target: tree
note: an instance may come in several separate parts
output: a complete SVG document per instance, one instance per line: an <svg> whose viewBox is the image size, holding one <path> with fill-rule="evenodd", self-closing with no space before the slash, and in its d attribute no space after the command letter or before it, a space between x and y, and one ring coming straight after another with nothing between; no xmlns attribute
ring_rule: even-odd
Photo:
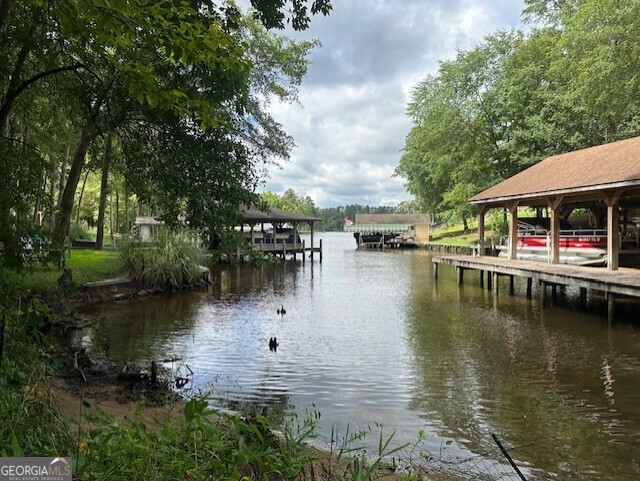
<svg viewBox="0 0 640 481"><path fill-rule="evenodd" d="M310 196L305 196L298 194L292 189L287 189L281 196L270 191L260 194L261 200L269 207L275 207L290 212L294 212L304 214L310 216L314 216L318 215L314 202Z"/></svg>
<svg viewBox="0 0 640 481"><path fill-rule="evenodd" d="M459 52L455 60L441 63L437 75L427 77L414 88L408 111L415 124L406 139L405 150L395 174L406 177L408 190L413 193L423 210L465 222L472 212L465 199L496 181L514 174L521 167L511 153L512 125L505 109L505 93L499 89L500 72L520 39L520 34L500 32L485 39L483 43L466 52Z"/></svg>
<svg viewBox="0 0 640 481"><path fill-rule="evenodd" d="M242 139L245 144L244 160L253 155L267 157L273 153L285 158L292 141L266 112L265 105L250 89L249 76L254 58L240 32L240 13L234 5L204 0L189 0L178 4L137 0L103 0L56 2L27 1L16 4L8 0L0 0L0 113L1 154L14 158L24 150L18 147L25 137L17 139L13 133L20 122L14 111L21 99L40 85L48 82L49 95L66 97L62 110L69 104L75 107L70 129L77 139L55 221L59 243L68 231L73 201L88 150L98 137L113 134L124 135L122 131L138 124L152 124L160 118L178 123L183 130L217 131L210 136L219 138L223 129L227 135ZM311 14L329 14L331 7L329 0L313 1L310 14L305 0L286 2L266 0L255 3L256 14L266 26L282 28L287 21L296 29L306 28ZM13 199L0 206L1 226L5 231L16 227L10 215ZM282 84L280 94L285 98L295 90ZM256 169L259 165L251 160L244 165L246 169ZM305 53L313 44L295 45ZM30 194L22 199L25 205L34 201ZM27 120L23 124L40 122L37 117ZM42 173L42 167L34 166L34 172ZM43 191L43 182L39 182L36 190ZM297 64L298 68L307 68L304 61ZM257 124L259 128L255 133L249 130ZM13 172L15 166L11 164L5 167ZM277 85L273 80L267 90ZM159 132L168 130L161 125ZM7 237L2 231L0 239ZM257 121L250 121L247 114Z"/></svg>
<svg viewBox="0 0 640 481"><path fill-rule="evenodd" d="M558 46L563 55L558 55L554 66L558 72L571 72L569 87L572 100L582 102L589 113L590 121L597 131L597 135L591 137L598 143L622 139L640 134L640 80L636 73L640 65L640 48L633 33L640 29L640 4L632 0L584 0L574 14L566 18L564 29Z"/></svg>

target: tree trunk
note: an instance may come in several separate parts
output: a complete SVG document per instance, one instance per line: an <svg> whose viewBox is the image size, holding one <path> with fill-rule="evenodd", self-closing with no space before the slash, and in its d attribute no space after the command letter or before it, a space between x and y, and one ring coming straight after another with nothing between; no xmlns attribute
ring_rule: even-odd
<svg viewBox="0 0 640 481"><path fill-rule="evenodd" d="M95 133L85 129L80 138L73 156L71 168L69 174L60 203L60 211L56 223L54 238L59 245L63 244L65 239L69 233L70 221L74 203L75 194L85 162L86 153L92 140L96 137Z"/></svg>
<svg viewBox="0 0 640 481"><path fill-rule="evenodd" d="M61 208L61 202L66 182L66 172L70 151L69 145L67 147L62 162L58 186L58 190L57 199L54 204L52 208L52 212L50 228L54 232L56 225L56 221L58 217L58 214Z"/></svg>
<svg viewBox="0 0 640 481"><path fill-rule="evenodd" d="M113 211L113 198L111 192L109 195L110 219L110 244L113 249L114 243L114 235L113 226L114 222Z"/></svg>
<svg viewBox="0 0 640 481"><path fill-rule="evenodd" d="M86 186L87 180L88 180L89 170L87 170L82 186L82 187L78 201L77 208L76 222L76 226L80 225L79 224L79 220L82 202Z"/></svg>
<svg viewBox="0 0 640 481"><path fill-rule="evenodd" d="M115 194L115 231L116 233L120 232L120 226L119 205L119 190L117 185L116 184L114 188Z"/></svg>
<svg viewBox="0 0 640 481"><path fill-rule="evenodd" d="M46 182L46 171L43 170L40 176L40 181L36 193L36 197L35 201L33 214L32 219L32 224L37 225L41 225L42 218L40 214L39 214L42 210L42 199L45 194Z"/></svg>
<svg viewBox="0 0 640 481"><path fill-rule="evenodd" d="M128 183L125 178L125 186L124 184L125 192L125 218L124 233L128 238L130 231L130 201L129 196Z"/></svg>
<svg viewBox="0 0 640 481"><path fill-rule="evenodd" d="M104 225L106 204L108 189L108 179L112 153L112 133L109 133L107 137L104 156L102 173L99 208L97 224L96 249L102 249L104 240Z"/></svg>

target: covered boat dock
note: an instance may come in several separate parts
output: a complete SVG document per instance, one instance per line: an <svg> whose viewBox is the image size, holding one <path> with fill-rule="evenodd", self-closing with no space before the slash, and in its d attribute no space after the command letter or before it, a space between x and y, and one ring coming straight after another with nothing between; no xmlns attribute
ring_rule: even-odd
<svg viewBox="0 0 640 481"><path fill-rule="evenodd" d="M356 213L355 223L345 223L343 230L353 234L358 247L379 248L412 248L429 241L430 229L432 218L430 214L364 214Z"/></svg>
<svg viewBox="0 0 640 481"><path fill-rule="evenodd" d="M478 229L479 241L478 256L434 257L437 278L437 264L448 264L456 266L458 284L462 284L465 269L480 270L481 285L485 285L483 273L487 273L486 286L497 294L497 283L499 276L508 276L510 280L510 291L513 292L513 276L527 277L527 295L531 296L531 285L534 280L540 284L540 295L544 300L547 286L578 286L584 299L588 289L604 292L608 300L609 318L613 318L615 295L622 295L640 298L640 269L620 268L622 238L621 234L627 226L633 224L631 216L640 206L640 136L625 140L549 157L539 163L472 197L469 202L478 206ZM605 268L586 267L561 264L560 224L576 209L586 209L599 224L595 228L606 229L606 251ZM518 211L519 207L532 207L547 210L549 214L548 262L529 262L518 259ZM508 219L508 246L506 259L484 257L485 217L488 211L494 208L504 209Z"/></svg>
<svg viewBox="0 0 640 481"><path fill-rule="evenodd" d="M320 239L318 247L314 246L315 223L323 219L294 212L289 212L276 208L261 209L255 206L243 206L240 211L241 219L239 227L248 242L261 251L285 258L288 254L295 260L299 253L304 263L308 252L311 260L314 261L314 254L318 254L320 262L322 262L322 240ZM305 240L299 238L299 227L305 224L309 225L310 231L310 245L306 245ZM265 229L266 224L271 225L271 229ZM248 231L244 231L246 226L250 227ZM238 256L245 254L238 251Z"/></svg>

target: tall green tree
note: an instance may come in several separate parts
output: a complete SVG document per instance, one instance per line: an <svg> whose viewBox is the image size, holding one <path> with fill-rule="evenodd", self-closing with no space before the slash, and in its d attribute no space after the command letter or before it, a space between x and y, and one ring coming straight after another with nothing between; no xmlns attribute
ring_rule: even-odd
<svg viewBox="0 0 640 481"><path fill-rule="evenodd" d="M437 74L428 77L414 88L408 111L415 125L406 138L405 151L395 173L406 178L408 190L413 193L424 210L465 222L472 213L465 200L477 191L490 185L497 179L510 176L520 168L511 148L513 125L506 113L506 94L499 88L500 74L521 37L518 33L499 32L469 51L459 52L454 60L441 63Z"/></svg>
<svg viewBox="0 0 640 481"><path fill-rule="evenodd" d="M37 204L46 185L51 193L54 189L54 169L62 171L55 183L62 191L55 220L57 237L60 241L68 231L75 195L88 151L98 138L111 134L130 135L135 128L155 130L156 135L169 130L179 137L190 132L192 144L202 146L203 132L210 136L206 146L225 135L224 146L238 140L242 149L222 149L228 152L243 152L236 160L243 164L248 177L255 177L258 164L250 156L262 156L263 162L274 152L284 158L292 141L267 113L266 105L251 89L250 75L255 55L249 51L240 26L241 16L232 3L194 0L177 3L142 0L75 0L55 2L0 0L0 151L4 178L16 184L5 192L25 192L0 198L0 243L16 235L17 218ZM48 97L63 99L53 106L65 115L64 124L76 139L72 148L67 144L63 155L34 147L26 154L28 132L41 121L32 111L24 100L45 84ZM254 3L254 14L267 28L282 28L288 22L296 29L305 28L311 15L330 13L330 1L289 1L265 0ZM247 188L235 171L227 177L227 182L237 182ZM281 93L284 99L295 89L281 84ZM30 166L28 176L20 170L26 165ZM272 81L265 89L270 90L278 82ZM268 79L269 66L261 68ZM306 69L306 62L294 67ZM257 125L261 126L254 133L249 130ZM38 106L38 96L30 102ZM29 178L37 179L30 188ZM256 122L245 121L252 116ZM296 45L302 50L310 48Z"/></svg>

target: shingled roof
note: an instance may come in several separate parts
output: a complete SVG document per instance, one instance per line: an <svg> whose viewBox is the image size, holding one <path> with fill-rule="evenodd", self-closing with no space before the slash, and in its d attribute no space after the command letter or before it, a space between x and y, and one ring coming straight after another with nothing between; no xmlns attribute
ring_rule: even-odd
<svg viewBox="0 0 640 481"><path fill-rule="evenodd" d="M494 204L522 199L529 200L554 195L562 195L583 193L628 187L640 187L640 136L629 139L548 157L537 164L470 198L468 202L476 204Z"/></svg>
<svg viewBox="0 0 640 481"><path fill-rule="evenodd" d="M431 224L431 216L428 214L364 214L356 213L355 221L357 225L364 224L419 224L424 223Z"/></svg>

